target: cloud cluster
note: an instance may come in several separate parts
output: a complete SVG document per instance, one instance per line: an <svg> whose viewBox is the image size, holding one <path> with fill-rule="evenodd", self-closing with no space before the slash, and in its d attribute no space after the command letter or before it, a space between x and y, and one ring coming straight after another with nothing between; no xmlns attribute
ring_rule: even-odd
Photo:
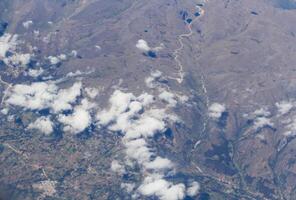
<svg viewBox="0 0 296 200"><path fill-rule="evenodd" d="M53 128L54 124L53 123L50 119L49 117L45 117L43 116L39 118L34 122L30 123L28 127L26 128L31 129L36 129L43 133L47 135L51 134L53 132Z"/></svg>
<svg viewBox="0 0 296 200"><path fill-rule="evenodd" d="M1 59L5 58L8 51L10 51L14 52L16 49L18 42L18 37L17 35L13 35L6 33L4 35L0 37L0 59Z"/></svg>
<svg viewBox="0 0 296 200"><path fill-rule="evenodd" d="M278 108L279 115L284 115L288 113L294 106L294 102L284 101L280 102L277 102L276 104L277 110Z"/></svg>
<svg viewBox="0 0 296 200"><path fill-rule="evenodd" d="M149 196L157 196L162 200L180 200L184 198L185 196L185 185L181 183L182 184L174 184L160 177L156 177L150 176L144 179L143 183L139 188L139 190L142 195Z"/></svg>
<svg viewBox="0 0 296 200"><path fill-rule="evenodd" d="M30 77L35 77L35 78L43 74L44 73L44 69L42 68L38 68L40 69L29 69L27 73L27 75L32 76Z"/></svg>
<svg viewBox="0 0 296 200"><path fill-rule="evenodd" d="M86 98L79 98L82 94L82 83L78 82L74 83L71 87L67 88L61 89L53 82L36 82L29 85L25 85L21 84L15 85L11 88L5 101L6 104L13 106L17 106L21 107L26 110L37 110L50 109L50 116L57 116L53 118L63 125L63 131L75 134L79 133L83 131L91 125L92 121L92 111L95 110L96 104L91 102ZM52 133L54 124L51 122L49 117L41 117L29 125L27 129L37 129L46 134Z"/></svg>
<svg viewBox="0 0 296 200"><path fill-rule="evenodd" d="M4 63L8 65L19 66L25 67L29 64L31 59L31 55L29 54L14 54L14 55L7 57L3 59Z"/></svg>
<svg viewBox="0 0 296 200"><path fill-rule="evenodd" d="M226 108L225 109L225 105L217 103L213 103L209 108L209 115L211 118L218 119L221 117L223 112L225 112Z"/></svg>
<svg viewBox="0 0 296 200"><path fill-rule="evenodd" d="M34 110L39 110L49 108L55 113L57 113L61 111L66 110L72 109L72 103L76 102L77 97L81 95L81 91L82 83L80 82L74 83L72 87L65 89L60 89L53 83L39 82L35 82L30 85L20 84L14 85L8 93L8 97L5 102L10 105L20 106L25 109Z"/></svg>
<svg viewBox="0 0 296 200"><path fill-rule="evenodd" d="M194 181L190 183L188 189L187 187L187 192L186 192L188 196L192 197L196 196L199 192L200 188L200 184L198 182Z"/></svg>
<svg viewBox="0 0 296 200"><path fill-rule="evenodd" d="M31 55L29 54L16 53L17 47L17 46L19 43L18 39L18 35L12 35L7 33L0 37L0 60L2 60L6 65L19 66L25 67L29 64L31 59ZM12 53L8 56L8 52Z"/></svg>
<svg viewBox="0 0 296 200"><path fill-rule="evenodd" d="M267 126L272 127L274 126L273 121L272 123L270 116L271 118L271 113L268 111L266 107L264 107L259 109L258 109L254 111L253 115L255 119L254 122L254 127L255 129L259 129Z"/></svg>
<svg viewBox="0 0 296 200"><path fill-rule="evenodd" d="M57 56L48 56L48 60L50 61L50 64L55 65L59 64L62 60L63 61L67 60L67 55L63 54L61 54Z"/></svg>
<svg viewBox="0 0 296 200"><path fill-rule="evenodd" d="M160 99L168 103L170 105L168 106L174 107L178 104L177 103L176 95L170 92L166 91L162 91L159 95L159 99Z"/></svg>
<svg viewBox="0 0 296 200"><path fill-rule="evenodd" d="M90 110L96 105L92 103L90 103L87 99L83 99L80 105L75 106L73 110L73 113L69 115L60 114L58 118L58 121L65 125L64 126L63 130L66 132L74 133L75 134L79 133L83 131L88 127L89 127L92 121L92 116L91 118Z"/></svg>
<svg viewBox="0 0 296 200"><path fill-rule="evenodd" d="M174 166L173 162L166 158L157 155L148 142L155 134L164 132L167 127L167 123L171 122L177 118L172 115L167 114L165 109L158 109L153 107L154 100L153 96L146 93L136 96L131 93L125 93L116 89L109 99L110 108L99 111L97 115L97 123L99 127L104 127L113 132L121 132L123 135L122 142L125 148L126 158L126 164L130 166L131 163L136 163L141 167L141 171L145 172L145 178L137 189L138 194L146 196L156 196L163 200L174 200L183 199L187 190L183 183L175 184L165 179L166 174L174 171Z"/></svg>
<svg viewBox="0 0 296 200"><path fill-rule="evenodd" d="M290 121L289 119L287 126L286 124L286 131L284 133L285 136L295 136L296 134L296 118L294 115L293 117Z"/></svg>

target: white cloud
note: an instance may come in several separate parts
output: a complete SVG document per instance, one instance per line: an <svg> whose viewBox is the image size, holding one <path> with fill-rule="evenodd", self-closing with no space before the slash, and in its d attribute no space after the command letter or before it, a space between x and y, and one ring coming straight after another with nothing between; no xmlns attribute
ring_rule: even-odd
<svg viewBox="0 0 296 200"><path fill-rule="evenodd" d="M53 56L49 56L48 58L51 64L54 65L55 65L61 62L61 60L57 57Z"/></svg>
<svg viewBox="0 0 296 200"><path fill-rule="evenodd" d="M20 66L25 67L29 64L31 59L31 55L29 54L27 54L17 53L17 46L19 43L18 39L18 35L12 35L7 33L0 37L0 60L3 60L6 65ZM12 54L11 55L7 57L7 52L9 52Z"/></svg>
<svg viewBox="0 0 296 200"><path fill-rule="evenodd" d="M209 116L215 119L217 119L221 117L223 112L225 112L226 109L224 105L222 104L217 103L213 103L209 108Z"/></svg>
<svg viewBox="0 0 296 200"><path fill-rule="evenodd" d="M135 166L132 164L136 163L140 166L142 170L146 172L146 176L150 177L149 179L145 178L137 191L142 195L147 196L157 195L161 200L173 200L182 199L185 195L185 188L184 184L174 184L165 180L163 177L167 171L174 173L174 164L168 159L157 156L154 150L149 145L147 141L157 133L163 133L166 129L168 122L177 120L177 117L171 114L167 114L165 109L152 108L154 100L153 96L146 93L144 93L137 97L130 93L124 93L116 89L109 99L110 106L109 109L104 109L97 114L98 123L99 127L104 126L109 130L115 132L120 132L124 134L122 141L125 148L126 158L125 164L129 166Z"/></svg>
<svg viewBox="0 0 296 200"><path fill-rule="evenodd" d="M76 50L72 50L70 54L71 56L76 57L77 57L78 53Z"/></svg>
<svg viewBox="0 0 296 200"><path fill-rule="evenodd" d="M68 132L76 134L81 132L85 130L86 128L90 126L92 120L91 117L89 110L94 107L94 104L90 103L85 98L80 105L74 107L74 110L72 114L68 115L66 115L60 114L58 118L59 122L63 123L64 124L64 128L63 130Z"/></svg>
<svg viewBox="0 0 296 200"><path fill-rule="evenodd" d="M31 20L30 20L23 22L23 24L24 28L28 29L32 24L33 26L33 21Z"/></svg>
<svg viewBox="0 0 296 200"><path fill-rule="evenodd" d="M276 106L280 115L288 114L287 113L293 108L294 104L291 102L285 101L280 102L276 103Z"/></svg>
<svg viewBox="0 0 296 200"><path fill-rule="evenodd" d="M151 196L155 195L159 197L160 200L180 200L184 198L185 196L185 185L183 184L174 184L165 180L161 178L150 177L146 177L143 182L139 189L138 189L141 194L145 196Z"/></svg>
<svg viewBox="0 0 296 200"><path fill-rule="evenodd" d="M108 125L110 123L116 119L119 115L127 110L131 101L131 100L135 99L135 96L133 94L129 93L124 93L118 90L116 90L112 95L109 100L109 102L111 106L109 110L106 110L106 109L99 112L98 112L97 116L98 124L104 126Z"/></svg>
<svg viewBox="0 0 296 200"><path fill-rule="evenodd" d="M39 110L47 108L51 108L55 114L60 111L72 109L71 103L74 103L79 95L81 94L81 89L82 85L81 82L74 83L73 86L67 89L59 89L56 85L52 83L40 82L35 82L30 85L26 85L20 84L14 85L9 92L8 98L5 102L11 105L19 106L27 109L34 110Z"/></svg>
<svg viewBox="0 0 296 200"><path fill-rule="evenodd" d="M168 159L159 157L158 155L154 160L149 162L144 165L146 169L162 170L171 169L173 168L173 163Z"/></svg>
<svg viewBox="0 0 296 200"><path fill-rule="evenodd" d="M271 119L264 117L257 117L254 122L254 127L255 129L262 128L265 126L268 126L273 127L274 125L271 121Z"/></svg>
<svg viewBox="0 0 296 200"><path fill-rule="evenodd" d="M40 69L29 69L27 74L32 77L37 77L44 73L44 72L43 68L38 68Z"/></svg>
<svg viewBox="0 0 296 200"><path fill-rule="evenodd" d="M172 93L167 91L164 91L160 93L159 96L160 99L168 103L170 105L168 106L175 107L177 104L177 102L175 94Z"/></svg>
<svg viewBox="0 0 296 200"><path fill-rule="evenodd" d="M294 115L291 120L286 127L286 131L284 133L285 136L292 136L296 135L296 119Z"/></svg>
<svg viewBox="0 0 296 200"><path fill-rule="evenodd" d="M162 43L160 46L152 48L148 45L147 41L146 41L143 39L139 39L137 42L136 47L140 50L144 52L147 52L151 50L154 51L159 51L163 49L164 45Z"/></svg>
<svg viewBox="0 0 296 200"><path fill-rule="evenodd" d="M3 108L1 111L1 112L3 115L7 115L9 111L9 109L7 108Z"/></svg>
<svg viewBox="0 0 296 200"><path fill-rule="evenodd" d="M16 47L18 43L18 37L17 35L13 35L6 33L4 35L0 37L0 59L5 57L7 52L9 51L13 51L13 53L16 49Z"/></svg>
<svg viewBox="0 0 296 200"><path fill-rule="evenodd" d="M99 50L101 50L102 49L100 45L95 45L95 48Z"/></svg>
<svg viewBox="0 0 296 200"><path fill-rule="evenodd" d="M24 67L29 64L31 59L31 55L29 54L17 54L17 53L13 55L5 58L2 60L6 63L4 64L18 66L22 66Z"/></svg>
<svg viewBox="0 0 296 200"><path fill-rule="evenodd" d="M34 122L28 125L30 126L26 127L29 129L36 129L43 133L47 135L52 133L53 131L53 123L50 119L49 117L45 117L43 116L39 118Z"/></svg>
<svg viewBox="0 0 296 200"><path fill-rule="evenodd" d="M138 41L136 45L136 47L142 51L146 52L150 50L151 50L151 49L146 41L142 39L138 40Z"/></svg>
<svg viewBox="0 0 296 200"><path fill-rule="evenodd" d="M156 133L165 131L166 127L165 122L154 117L150 115L145 113L139 119L139 120L133 122L132 126L131 124L128 130L126 130L126 134L125 137L131 139L133 138L144 137L146 138L154 136Z"/></svg>
<svg viewBox="0 0 296 200"><path fill-rule="evenodd" d="M200 184L198 182L194 181L193 182L192 181L187 189L187 195L191 197L192 197L196 196L199 192L200 188Z"/></svg>
<svg viewBox="0 0 296 200"><path fill-rule="evenodd" d="M41 109L50 107L50 103L54 98L55 95L57 91L57 86L53 84L49 84L44 82L40 82L36 83L33 83L30 85L16 84L18 85L13 86L10 92L9 97L5 102L11 105L14 105L33 110L36 109Z"/></svg>
<svg viewBox="0 0 296 200"><path fill-rule="evenodd" d="M264 108L262 108L255 110L253 114L256 116L261 117L267 117L271 115L271 114L267 109L265 106Z"/></svg>
<svg viewBox="0 0 296 200"><path fill-rule="evenodd" d="M67 60L67 55L65 54L61 54L57 56L60 60L64 61Z"/></svg>
<svg viewBox="0 0 296 200"><path fill-rule="evenodd" d="M74 103L76 101L77 97L81 95L82 85L82 83L80 82L75 82L72 87L65 89L60 89L55 97L51 106L51 107L55 113L64 110L68 110L72 108L71 102L72 103Z"/></svg>
<svg viewBox="0 0 296 200"><path fill-rule="evenodd" d="M152 95L145 93L141 94L141 95L137 97L137 100L142 103L143 106L147 106L153 103L154 101L154 97Z"/></svg>
<svg viewBox="0 0 296 200"><path fill-rule="evenodd" d="M130 158L135 160L140 164L146 163L149 162L150 159L153 154L149 148L146 146L148 145L146 141L143 139L137 139L135 140L129 140L124 143L124 144L126 148L126 153L129 157Z"/></svg>
<svg viewBox="0 0 296 200"><path fill-rule="evenodd" d="M113 160L111 164L111 169L112 171L117 173L121 175L125 173L125 167L118 162L117 160Z"/></svg>

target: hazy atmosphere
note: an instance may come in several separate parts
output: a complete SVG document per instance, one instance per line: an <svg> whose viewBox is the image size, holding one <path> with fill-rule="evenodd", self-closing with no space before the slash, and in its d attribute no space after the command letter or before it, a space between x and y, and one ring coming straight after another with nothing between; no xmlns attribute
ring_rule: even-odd
<svg viewBox="0 0 296 200"><path fill-rule="evenodd" d="M296 0L0 0L0 200L210 200L296 200L296 112Z"/></svg>

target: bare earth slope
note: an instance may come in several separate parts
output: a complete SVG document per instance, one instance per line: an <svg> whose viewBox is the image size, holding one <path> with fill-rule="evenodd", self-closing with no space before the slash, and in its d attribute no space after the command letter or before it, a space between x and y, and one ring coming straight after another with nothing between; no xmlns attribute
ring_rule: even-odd
<svg viewBox="0 0 296 200"><path fill-rule="evenodd" d="M130 0L2 0L0 4L0 92L1 99L0 126L0 199L78 199L159 199L163 200L194 199L282 199L291 200L296 198L296 160L295 155L296 107L296 65L296 5L294 0L185 0L152 0L146 1Z"/></svg>

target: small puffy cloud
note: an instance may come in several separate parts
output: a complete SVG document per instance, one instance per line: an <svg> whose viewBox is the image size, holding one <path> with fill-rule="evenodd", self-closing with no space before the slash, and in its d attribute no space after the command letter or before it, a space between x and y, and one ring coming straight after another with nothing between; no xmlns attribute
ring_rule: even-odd
<svg viewBox="0 0 296 200"><path fill-rule="evenodd" d="M271 115L271 113L266 109L268 108L263 107L265 108L262 108L255 110L253 114L256 116L261 117L267 117Z"/></svg>
<svg viewBox="0 0 296 200"><path fill-rule="evenodd" d="M161 44L160 46L152 48L148 45L147 41L146 41L143 39L139 39L137 42L136 47L140 50L144 52L149 52L149 51L153 52L154 51L158 51L164 48L162 47L165 45Z"/></svg>
<svg viewBox="0 0 296 200"><path fill-rule="evenodd" d="M38 68L40 69L29 69L27 73L27 75L28 75L32 77L37 77L44 73L44 72L43 68Z"/></svg>
<svg viewBox="0 0 296 200"><path fill-rule="evenodd" d="M43 116L39 118L34 122L28 125L30 126L26 127L29 129L36 129L43 133L47 135L51 134L53 131L53 123L50 119L49 117L45 117Z"/></svg>
<svg viewBox="0 0 296 200"><path fill-rule="evenodd" d="M159 96L160 99L168 103L170 105L168 106L175 107L177 104L177 102L175 94L172 93L167 91L164 91L160 93Z"/></svg>
<svg viewBox="0 0 296 200"><path fill-rule="evenodd" d="M284 133L285 136L292 136L296 135L296 119L294 115L293 118L289 122L286 127L286 131Z"/></svg>
<svg viewBox="0 0 296 200"><path fill-rule="evenodd" d="M219 119L222 115L223 111L224 113L226 109L224 105L222 104L217 103L213 103L209 108L209 116L215 119Z"/></svg>
<svg viewBox="0 0 296 200"><path fill-rule="evenodd" d="M291 102L285 101L280 102L276 103L276 106L280 115L288 114L287 113L293 108L294 104Z"/></svg>
<svg viewBox="0 0 296 200"><path fill-rule="evenodd" d="M150 50L151 50L151 49L146 41L142 39L138 40L138 41L136 45L136 47L142 51L146 52Z"/></svg>
<svg viewBox="0 0 296 200"><path fill-rule="evenodd" d="M271 119L270 118L262 117L257 117L254 122L254 128L257 129L262 128L266 126L268 126L273 127L274 125L271 121Z"/></svg>
<svg viewBox="0 0 296 200"><path fill-rule="evenodd" d="M187 192L186 192L188 196L192 197L196 196L199 192L200 188L200 184L198 182L194 181L190 183L188 189L187 187Z"/></svg>
<svg viewBox="0 0 296 200"><path fill-rule="evenodd" d="M139 119L139 120L133 122L133 123L126 132L125 138L126 137L127 138L133 139L132 138L144 137L146 138L154 136L156 133L160 132L164 132L166 128L165 122L154 117L149 115L150 114L143 114Z"/></svg>
<svg viewBox="0 0 296 200"><path fill-rule="evenodd" d="M76 50L72 50L70 54L70 56L75 57L77 57L78 53Z"/></svg>
<svg viewBox="0 0 296 200"><path fill-rule="evenodd" d="M94 107L94 104L91 103L84 99L81 104L82 105L75 106L74 109L73 113L69 115L66 115L60 114L58 118L59 122L60 122L65 125L63 130L68 132L76 134L81 132L85 130L88 126L89 127L92 121L91 116L89 110L90 109Z"/></svg>
<svg viewBox="0 0 296 200"><path fill-rule="evenodd" d="M56 65L56 64L60 63L61 60L57 57L53 56L49 56L48 59L52 65Z"/></svg>
<svg viewBox="0 0 296 200"><path fill-rule="evenodd" d="M125 167L118 162L117 160L113 160L111 164L111 169L112 171L117 173L121 175L125 173Z"/></svg>
<svg viewBox="0 0 296 200"><path fill-rule="evenodd" d="M271 118L271 114L268 110L267 107L262 107L262 108L255 110L251 115L251 116L254 120L254 128L257 129L263 128L267 126L272 127L274 126L273 121L272 123L270 116Z"/></svg>
<svg viewBox="0 0 296 200"><path fill-rule="evenodd" d="M95 48L99 50L101 50L102 49L100 45L95 45Z"/></svg>
<svg viewBox="0 0 296 200"><path fill-rule="evenodd" d="M144 54L145 55L152 58L156 58L157 56L156 52L162 49L163 47L163 43L161 46L153 48L151 48L145 40L141 39L137 42L136 46L139 50L143 52Z"/></svg>
<svg viewBox="0 0 296 200"><path fill-rule="evenodd" d="M159 157L158 155L154 160L149 162L144 165L146 169L162 170L171 169L173 168L173 163L168 159Z"/></svg>
<svg viewBox="0 0 296 200"><path fill-rule="evenodd" d="M67 55L65 54L61 54L57 56L60 60L64 61L67 60Z"/></svg>
<svg viewBox="0 0 296 200"><path fill-rule="evenodd" d="M162 178L146 177L142 184L138 189L140 193L141 194L145 196L155 196L159 197L160 200L180 200L184 198L185 196L185 185L183 184L174 184L163 179Z"/></svg>
<svg viewBox="0 0 296 200"><path fill-rule="evenodd" d="M27 29L32 25L33 25L33 21L32 20L28 20L28 21L23 22L23 27Z"/></svg>

